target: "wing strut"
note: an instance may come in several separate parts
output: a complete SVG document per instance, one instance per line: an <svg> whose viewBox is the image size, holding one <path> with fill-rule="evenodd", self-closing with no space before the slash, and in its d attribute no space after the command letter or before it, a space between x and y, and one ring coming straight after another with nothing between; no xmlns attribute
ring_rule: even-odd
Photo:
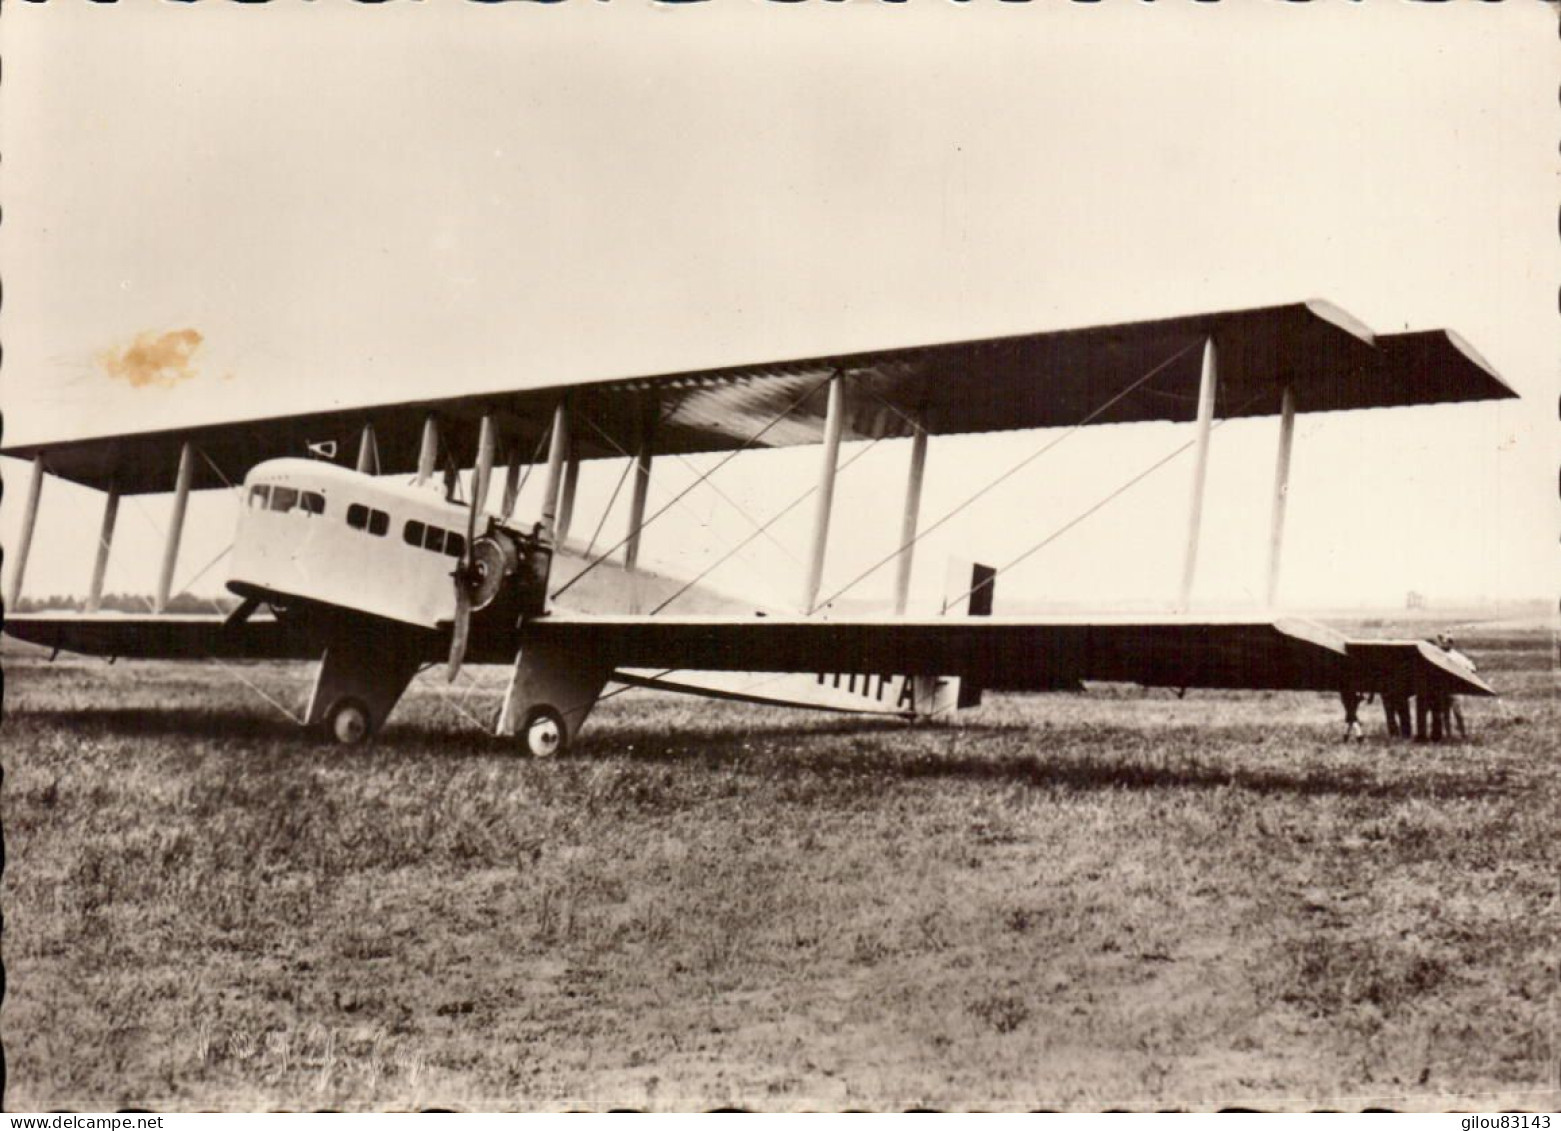
<svg viewBox="0 0 1561 1131"><path fill-rule="evenodd" d="M556 544L561 546L568 537L572 523L580 466L580 457L571 437L570 449L564 468L563 476L559 491Z"/></svg>
<svg viewBox="0 0 1561 1131"><path fill-rule="evenodd" d="M697 487L711 479L722 468L757 442L826 384L830 378L826 377L811 386L772 417L738 447L727 452L711 467L699 474L694 481L682 489L640 525L641 530L666 513ZM626 545L629 538L625 537L589 562L550 595L556 599Z"/></svg>
<svg viewBox="0 0 1561 1131"><path fill-rule="evenodd" d="M188 442L182 444L176 482L173 509L167 533L155 604L153 612L164 613L167 608L180 546L187 505L195 467L193 446Z"/></svg>
<svg viewBox="0 0 1561 1131"><path fill-rule="evenodd" d="M734 557L759 537L766 534L772 527L815 494L818 489L816 483L796 496L782 508L773 514L743 539L693 577L683 582L679 589L663 600L652 610L651 615L659 614L716 570ZM867 455L883 439L879 437L869 441L848 457L840 466L839 472L847 471L853 464Z"/></svg>
<svg viewBox="0 0 1561 1131"><path fill-rule="evenodd" d="M19 598L36 522L45 470L42 453L34 456L32 473L29 484L21 530L6 607L14 611Z"/></svg>
<svg viewBox="0 0 1561 1131"><path fill-rule="evenodd" d="M1267 607L1272 608L1276 602L1288 493L1288 485L1295 417L1295 398L1293 388L1288 385L1283 389L1279 439L1276 460L1271 523L1269 565L1266 596Z"/></svg>
<svg viewBox="0 0 1561 1131"><path fill-rule="evenodd" d="M117 482L111 482L105 497L104 509L87 602L85 608L88 613L97 613L101 607L101 600L117 517L120 495Z"/></svg>
<svg viewBox="0 0 1561 1131"><path fill-rule="evenodd" d="M989 481L914 536L913 542L919 542L1000 485L1074 435L1190 352L1198 343L1194 342L1186 345L1138 377L1057 437L1051 439ZM836 590L824 601L825 605L840 597L899 556L901 549L896 549L878 560Z"/></svg>
<svg viewBox="0 0 1561 1131"><path fill-rule="evenodd" d="M647 401L647 411L643 412L642 432L636 456L629 522L629 534L624 546L624 562L627 570L632 571L637 567L653 460L655 431L659 415L652 402Z"/></svg>
<svg viewBox="0 0 1561 1131"><path fill-rule="evenodd" d="M496 432L492 416L486 414L480 419L477 455L473 473L472 489L473 501L472 511L479 514L485 506L490 486L497 448Z"/></svg>
<svg viewBox="0 0 1561 1131"><path fill-rule="evenodd" d="M561 479L565 457L570 445L570 421L567 401L561 400L555 408L543 494L543 506L541 519L544 536L551 545L557 546L555 534Z"/></svg>
<svg viewBox="0 0 1561 1131"><path fill-rule="evenodd" d="M437 466L439 443L439 432L437 419L432 413L424 418L421 436L416 477L415 481L419 484L425 483L434 476Z"/></svg>
<svg viewBox="0 0 1561 1131"><path fill-rule="evenodd" d="M844 377L838 371L829 379L826 421L822 446L823 450L808 573L801 609L805 615L811 615L817 607L830 524L844 409Z"/></svg>
<svg viewBox="0 0 1561 1131"><path fill-rule="evenodd" d="M1213 335L1205 339L1198 402L1195 462L1192 481L1187 543L1178 609L1185 612L1189 606L1198 556L1210 436L1215 406L1217 379L1217 353Z"/></svg>
<svg viewBox="0 0 1561 1131"><path fill-rule="evenodd" d="M360 473L378 475L380 470L380 460L376 435L372 423L365 423L361 430L359 447L355 469Z"/></svg>
<svg viewBox="0 0 1561 1131"><path fill-rule="evenodd" d="M501 501L501 519L506 522L510 521L518 500L521 481L522 451L518 438L510 442L509 447L506 472Z"/></svg>
<svg viewBox="0 0 1561 1131"><path fill-rule="evenodd" d="M918 423L914 430L907 483L895 589L895 615L903 615L907 607L912 571L928 437L926 430Z"/></svg>

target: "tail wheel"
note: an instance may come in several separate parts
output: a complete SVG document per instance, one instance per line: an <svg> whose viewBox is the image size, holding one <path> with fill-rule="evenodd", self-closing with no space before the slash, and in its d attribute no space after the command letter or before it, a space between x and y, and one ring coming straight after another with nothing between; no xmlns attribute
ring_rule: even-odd
<svg viewBox="0 0 1561 1131"><path fill-rule="evenodd" d="M544 705L533 708L528 714L521 735L526 752L532 757L543 758L555 756L565 750L568 744L568 733L563 717L554 707Z"/></svg>
<svg viewBox="0 0 1561 1131"><path fill-rule="evenodd" d="M332 706L325 719L325 730L334 741L343 746L356 746L366 741L372 733L372 721L366 706L357 699L343 698Z"/></svg>

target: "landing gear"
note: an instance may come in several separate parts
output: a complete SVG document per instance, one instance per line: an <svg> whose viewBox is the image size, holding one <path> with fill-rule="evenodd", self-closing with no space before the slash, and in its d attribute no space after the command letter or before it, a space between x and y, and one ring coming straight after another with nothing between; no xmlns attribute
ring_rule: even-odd
<svg viewBox="0 0 1561 1131"><path fill-rule="evenodd" d="M317 726L328 739L345 746L361 745L381 728L418 667L419 656L415 648L421 641L401 634L361 627L355 635L344 634L332 640L324 651L306 714L306 725Z"/></svg>
<svg viewBox="0 0 1561 1131"><path fill-rule="evenodd" d="M549 706L542 705L533 708L528 714L521 735L526 752L534 758L545 758L554 756L566 749L568 742L568 734L564 719L557 710Z"/></svg>
<svg viewBox="0 0 1561 1131"><path fill-rule="evenodd" d="M356 746L364 742L372 733L372 721L366 706L356 699L348 697L339 700L328 710L324 723L326 733L338 744L346 746Z"/></svg>
<svg viewBox="0 0 1561 1131"><path fill-rule="evenodd" d="M524 643L517 658L496 731L501 735L519 737L522 750L534 757L551 757L567 749L584 723L613 668L595 656L580 656L551 643Z"/></svg>

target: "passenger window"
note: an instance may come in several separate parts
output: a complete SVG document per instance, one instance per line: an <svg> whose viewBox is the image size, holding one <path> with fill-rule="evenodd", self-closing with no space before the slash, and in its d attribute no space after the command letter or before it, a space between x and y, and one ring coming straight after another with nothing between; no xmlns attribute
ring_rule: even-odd
<svg viewBox="0 0 1561 1131"><path fill-rule="evenodd" d="M323 495L310 491L303 491L300 497L300 507L308 515L323 515L325 510L325 501Z"/></svg>
<svg viewBox="0 0 1561 1131"><path fill-rule="evenodd" d="M447 556L462 557L465 551L465 540L463 536L454 532L447 532L444 551Z"/></svg>
<svg viewBox="0 0 1561 1131"><path fill-rule="evenodd" d="M439 553L443 553L445 537L445 531L441 528L430 526L426 528L423 544L424 548Z"/></svg>
<svg viewBox="0 0 1561 1131"><path fill-rule="evenodd" d="M361 530L367 527L369 519L369 509L362 504L354 503L349 506L347 512L347 522L350 527Z"/></svg>
<svg viewBox="0 0 1561 1131"><path fill-rule="evenodd" d="M383 536L388 532L389 518L387 513L379 510L371 510L369 517L368 531L373 536Z"/></svg>
<svg viewBox="0 0 1561 1131"><path fill-rule="evenodd" d="M406 544L417 547L421 547L426 524L415 520L409 520L404 525L404 540Z"/></svg>
<svg viewBox="0 0 1561 1131"><path fill-rule="evenodd" d="M278 486L272 490L270 510L277 512L286 512L292 509L297 503L299 493L296 489Z"/></svg>
<svg viewBox="0 0 1561 1131"><path fill-rule="evenodd" d="M266 509L269 504L270 487L266 485L256 485L251 488L249 499L250 508Z"/></svg>

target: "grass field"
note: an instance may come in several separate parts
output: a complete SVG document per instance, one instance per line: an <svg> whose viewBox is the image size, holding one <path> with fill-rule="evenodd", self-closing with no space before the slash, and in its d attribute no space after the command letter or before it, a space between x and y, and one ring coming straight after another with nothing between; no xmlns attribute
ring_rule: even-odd
<svg viewBox="0 0 1561 1131"><path fill-rule="evenodd" d="M1338 702L1320 695L1100 691L1086 696L996 697L952 726L914 727L632 693L603 702L575 753L554 762L528 762L471 730L435 682L419 682L376 745L350 754L310 741L229 673L214 668L7 656L3 729L7 1108L802 1108L1483 1106L1448 1093L1500 1093L1511 1107L1555 1105L1561 785L1551 637L1516 630L1459 637L1506 698L1468 704L1474 738L1449 745L1389 745L1373 709L1369 742L1341 746ZM302 697L305 669L257 664L240 674L286 703Z"/></svg>

